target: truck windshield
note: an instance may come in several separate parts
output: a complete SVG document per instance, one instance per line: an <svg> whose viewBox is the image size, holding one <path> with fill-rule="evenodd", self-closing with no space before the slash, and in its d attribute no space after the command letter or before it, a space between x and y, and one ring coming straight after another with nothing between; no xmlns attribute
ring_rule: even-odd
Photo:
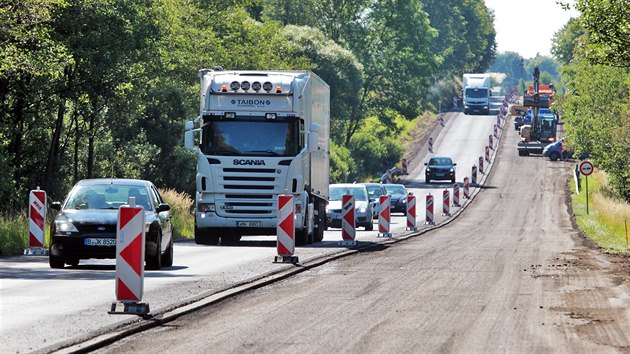
<svg viewBox="0 0 630 354"><path fill-rule="evenodd" d="M201 151L205 154L211 155L268 156L296 156L303 145L301 137L299 118L269 120L258 117L239 117L227 120L222 117L204 117L204 122L202 129Z"/></svg>
<svg viewBox="0 0 630 354"><path fill-rule="evenodd" d="M477 89L469 88L467 89L466 90L466 96L472 98L487 98L488 96L488 90L486 89Z"/></svg>

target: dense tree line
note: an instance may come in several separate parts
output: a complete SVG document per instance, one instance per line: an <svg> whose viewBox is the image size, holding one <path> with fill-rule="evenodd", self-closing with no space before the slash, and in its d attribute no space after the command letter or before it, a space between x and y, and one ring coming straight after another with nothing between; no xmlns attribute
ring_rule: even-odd
<svg viewBox="0 0 630 354"><path fill-rule="evenodd" d="M54 199L60 199L78 179L97 177L147 178L162 186L190 192L194 190L195 159L182 147L183 122L198 115L198 69L220 65L227 70L250 69L312 69L332 86L332 181L360 179L375 174L399 160L403 151L398 136L407 122L433 107L440 98L430 94L432 85L469 71L485 71L494 59L495 43L492 15L480 0L201 0L4 0L0 1L0 197L3 201L0 211L13 211L25 204L28 190L40 185Z"/></svg>
<svg viewBox="0 0 630 354"><path fill-rule="evenodd" d="M626 0L577 0L576 5L581 15L567 23L555 36L552 49L554 56L564 64L561 71L567 90L557 107L564 116L569 144L578 152L590 152L597 168L606 170L611 185L615 194L630 202L630 2Z"/></svg>

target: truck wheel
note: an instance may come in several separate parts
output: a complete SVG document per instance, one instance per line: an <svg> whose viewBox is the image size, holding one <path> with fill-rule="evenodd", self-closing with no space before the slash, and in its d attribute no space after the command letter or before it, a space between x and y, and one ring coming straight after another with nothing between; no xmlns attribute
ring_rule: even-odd
<svg viewBox="0 0 630 354"><path fill-rule="evenodd" d="M225 232L221 237L221 245L236 246L238 245L242 236L240 233L234 232Z"/></svg>
<svg viewBox="0 0 630 354"><path fill-rule="evenodd" d="M314 242L321 242L324 237L324 231L326 228L326 216L325 205L323 201L316 201L317 216L315 214L315 227L313 239Z"/></svg>
<svg viewBox="0 0 630 354"><path fill-rule="evenodd" d="M556 161L560 158L560 154L554 151L550 153L549 157L551 161Z"/></svg>
<svg viewBox="0 0 630 354"><path fill-rule="evenodd" d="M295 245L298 246L303 246L307 244L308 238L308 232L305 228L301 230L296 230L295 233Z"/></svg>
<svg viewBox="0 0 630 354"><path fill-rule="evenodd" d="M211 231L206 230L202 229L198 229L195 225L194 233L195 241L196 244L205 245L218 245L219 241L219 236L217 235L211 234Z"/></svg>

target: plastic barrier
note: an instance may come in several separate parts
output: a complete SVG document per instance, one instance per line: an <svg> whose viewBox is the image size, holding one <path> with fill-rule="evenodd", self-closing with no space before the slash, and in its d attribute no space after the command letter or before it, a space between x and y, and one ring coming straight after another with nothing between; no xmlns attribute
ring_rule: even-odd
<svg viewBox="0 0 630 354"><path fill-rule="evenodd" d="M489 141L488 147L493 150L494 150L493 140L493 136L491 133L488 137L488 143Z"/></svg>
<svg viewBox="0 0 630 354"><path fill-rule="evenodd" d="M149 313L149 305L139 302L142 298L143 294L145 251L145 214L143 206L136 206L136 202L135 197L129 197L129 205L120 207L118 211L118 215L116 239L116 299L124 305L123 311L117 311L116 308L117 303L113 303L110 314L132 314L143 315Z"/></svg>
<svg viewBox="0 0 630 354"><path fill-rule="evenodd" d="M283 194L278 196L277 225L277 255L274 259L274 263L291 263L295 264L299 261L298 257L294 255L295 251L295 227L294 223L295 217L295 212L294 199L292 195Z"/></svg>
<svg viewBox="0 0 630 354"><path fill-rule="evenodd" d="M459 194L459 183L454 183L453 186L453 206L456 207L460 207Z"/></svg>
<svg viewBox="0 0 630 354"><path fill-rule="evenodd" d="M443 194L443 208L442 215L445 216L451 216L450 211L450 192L448 189L444 189Z"/></svg>
<svg viewBox="0 0 630 354"><path fill-rule="evenodd" d="M477 184L477 166L473 165L472 167L471 180L471 184L474 186L478 185Z"/></svg>
<svg viewBox="0 0 630 354"><path fill-rule="evenodd" d="M478 171L483 174L484 172L484 161L482 156L480 156L478 160L479 162L479 166Z"/></svg>
<svg viewBox="0 0 630 354"><path fill-rule="evenodd" d="M425 224L432 225L434 225L434 216L433 212L434 208L433 207L434 203L434 199L432 195L429 193L426 197L426 213Z"/></svg>
<svg viewBox="0 0 630 354"><path fill-rule="evenodd" d="M464 181L463 190L463 194L464 198L469 199L470 199L470 191L469 178L465 176Z"/></svg>
<svg viewBox="0 0 630 354"><path fill-rule="evenodd" d="M486 146L485 149L485 158L486 162L490 163L490 151L489 146Z"/></svg>
<svg viewBox="0 0 630 354"><path fill-rule="evenodd" d="M407 205L407 216L407 220L406 227L407 225L407 230L415 231L417 230L416 221L416 197L411 193L409 193L408 197L407 195L408 200Z"/></svg>
<svg viewBox="0 0 630 354"><path fill-rule="evenodd" d="M390 232L390 224L391 220L390 211L390 195L381 195L379 198L379 203L380 207L379 211L378 220L379 235L376 237L392 237L392 234Z"/></svg>
<svg viewBox="0 0 630 354"><path fill-rule="evenodd" d="M339 244L346 245L357 245L355 240L356 236L355 211L355 200L353 195L349 194L342 195L342 241L339 242Z"/></svg>
<svg viewBox="0 0 630 354"><path fill-rule="evenodd" d="M431 137L429 137L428 142L428 151L431 153L435 152L433 150L433 138Z"/></svg>
<svg viewBox="0 0 630 354"><path fill-rule="evenodd" d="M45 238L45 224L47 209L47 196L45 191L39 189L39 187L35 190L30 191L29 196L29 220L28 247L24 252L25 255L46 255L48 251L44 248Z"/></svg>

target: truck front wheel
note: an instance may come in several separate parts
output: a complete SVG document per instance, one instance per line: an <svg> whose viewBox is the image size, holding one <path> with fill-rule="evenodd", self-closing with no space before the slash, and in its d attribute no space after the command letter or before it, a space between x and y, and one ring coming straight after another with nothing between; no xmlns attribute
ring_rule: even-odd
<svg viewBox="0 0 630 354"><path fill-rule="evenodd" d="M195 242L196 244L205 245L218 245L219 241L219 236L215 234L210 234L212 233L208 230L203 229L199 229L195 226L194 232Z"/></svg>

